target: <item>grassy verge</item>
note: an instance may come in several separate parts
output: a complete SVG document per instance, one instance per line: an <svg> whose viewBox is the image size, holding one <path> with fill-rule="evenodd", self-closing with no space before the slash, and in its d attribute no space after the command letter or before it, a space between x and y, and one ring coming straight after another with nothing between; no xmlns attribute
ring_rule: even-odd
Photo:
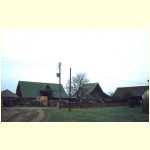
<svg viewBox="0 0 150 150"><path fill-rule="evenodd" d="M130 108L125 106L120 106L116 107L112 107L94 108L90 108L74 109L70 112L69 113L67 108L64 108L59 110L55 108L52 108L44 109L46 112L48 116L48 121L51 122L148 122L149 120L149 115L145 114L142 113L141 108L141 107Z"/></svg>

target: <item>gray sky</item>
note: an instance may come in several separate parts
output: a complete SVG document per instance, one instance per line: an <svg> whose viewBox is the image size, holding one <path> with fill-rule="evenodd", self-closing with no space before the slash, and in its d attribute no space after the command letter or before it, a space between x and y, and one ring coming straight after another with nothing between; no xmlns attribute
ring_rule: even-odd
<svg viewBox="0 0 150 150"><path fill-rule="evenodd" d="M56 76L56 72L58 72L58 62L62 61L62 82L64 87L69 77L69 68L72 67L72 73L73 77L76 73L85 72L91 82L98 82L104 91L105 92L114 91L117 87L124 86L146 85L148 77L148 33L146 29L136 28L66 28L4 28L0 30L0 50L2 54L1 61L2 66L1 77L1 85L2 89L9 89L15 92L18 80L43 82L58 83L58 79Z"/></svg>

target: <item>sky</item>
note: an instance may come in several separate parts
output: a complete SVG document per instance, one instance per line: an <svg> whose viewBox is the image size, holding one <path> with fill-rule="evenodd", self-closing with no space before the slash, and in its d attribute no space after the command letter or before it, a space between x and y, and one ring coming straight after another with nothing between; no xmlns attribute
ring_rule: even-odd
<svg viewBox="0 0 150 150"><path fill-rule="evenodd" d="M105 93L114 92L117 87L130 86L147 85L148 75L148 52L148 33L146 29L142 28L4 28L0 30L0 41L1 63L1 90L10 89L15 93L18 81L32 81L39 82L58 83L58 78L55 76L58 71L58 62L62 62L62 83L65 88L66 83L69 78L69 68L72 67L72 76L74 76L78 73L86 73L87 77L91 83L98 82Z"/></svg>

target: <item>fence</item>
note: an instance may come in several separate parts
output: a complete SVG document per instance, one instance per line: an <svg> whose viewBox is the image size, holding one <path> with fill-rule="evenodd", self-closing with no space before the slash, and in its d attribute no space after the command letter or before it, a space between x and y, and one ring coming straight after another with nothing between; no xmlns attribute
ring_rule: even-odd
<svg viewBox="0 0 150 150"><path fill-rule="evenodd" d="M67 107L76 108L83 108L98 107L103 107L118 106L125 106L128 104L125 102L107 102L103 103L94 101L95 102L87 101L82 101L70 102L67 100L65 101L60 101L60 108L69 108ZM56 100L54 101L49 101L49 102L48 106L51 107L55 107L57 106L57 102L59 101Z"/></svg>
<svg viewBox="0 0 150 150"><path fill-rule="evenodd" d="M47 106L50 107L56 107L58 102L60 103L60 108L69 108L67 107L76 108L84 108L97 107L101 107L118 106L123 106L127 105L127 102L117 101L110 101L103 103L102 103L99 101L93 101L83 100L85 101L73 100L69 101L68 99L62 100L54 99L56 100L48 100L48 102ZM24 107L24 106L31 107L44 107L44 105L35 99L29 98L25 98L27 99L19 99L15 106Z"/></svg>

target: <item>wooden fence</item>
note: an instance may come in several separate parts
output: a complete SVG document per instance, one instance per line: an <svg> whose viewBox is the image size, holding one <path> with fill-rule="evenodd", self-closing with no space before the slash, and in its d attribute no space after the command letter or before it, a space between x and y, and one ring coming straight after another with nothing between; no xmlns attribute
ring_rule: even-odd
<svg viewBox="0 0 150 150"><path fill-rule="evenodd" d="M69 108L67 107L76 108L83 108L98 107L103 107L118 106L125 106L128 104L125 102L107 102L103 103L97 102L81 101L72 102L66 101L60 101L60 108ZM51 107L56 107L57 103L57 101L49 101L49 102L48 106Z"/></svg>
<svg viewBox="0 0 150 150"><path fill-rule="evenodd" d="M117 106L123 106L127 105L127 102L121 102L123 101L117 102L119 101L113 101L101 103L100 101L85 101L73 100L69 101L68 99L62 100L58 101L60 100L54 99L56 100L48 100L47 108L48 107L57 107L57 103L59 102L60 104L60 108L69 108L67 107L76 108L83 108L98 107L102 107ZM24 108L24 106L29 107L43 107L47 105L42 105L42 103L41 103L35 99L29 99L25 98L27 99L22 99L18 100L18 101L15 106L21 106L19 107L23 106Z"/></svg>

